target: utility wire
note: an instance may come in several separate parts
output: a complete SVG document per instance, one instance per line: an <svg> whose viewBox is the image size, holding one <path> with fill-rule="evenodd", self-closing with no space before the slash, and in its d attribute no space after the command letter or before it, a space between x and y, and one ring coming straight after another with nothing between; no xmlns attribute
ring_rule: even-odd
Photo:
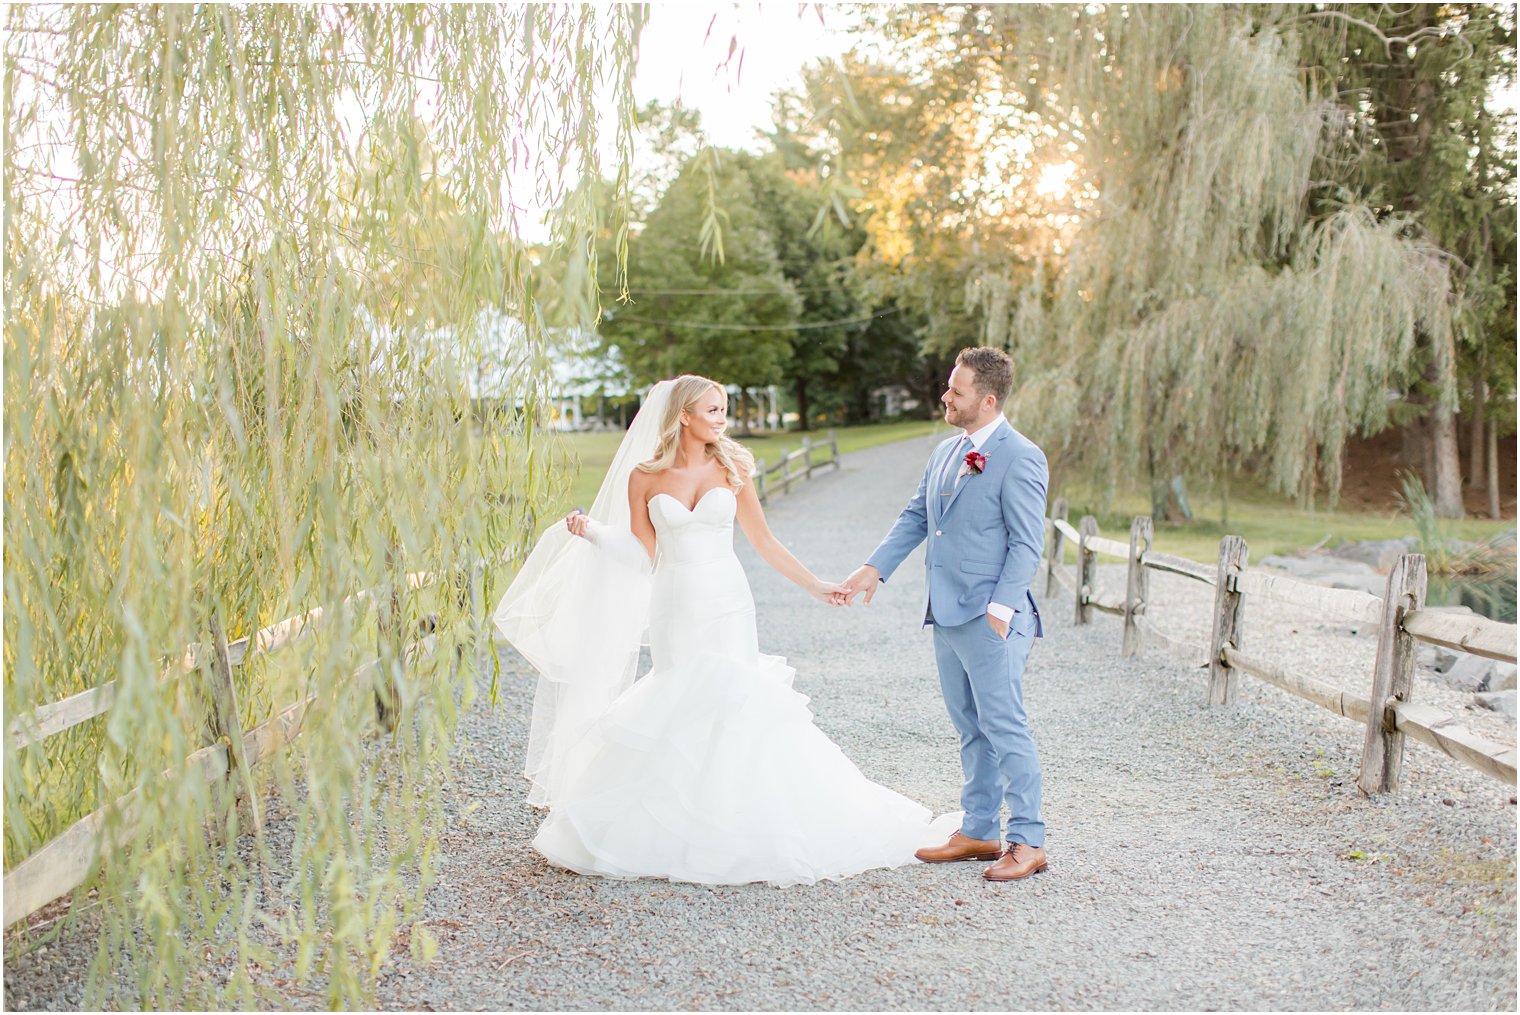
<svg viewBox="0 0 1520 1015"><path fill-rule="evenodd" d="M807 330L865 323L901 312L895 307L862 317L824 322L815 322L792 325L746 325L711 323L643 318L614 313L610 319L615 322L619 321L722 331L784 331Z"/></svg>
<svg viewBox="0 0 1520 1015"><path fill-rule="evenodd" d="M774 296L783 294L779 289L742 289L696 288L654 289L630 287L628 293L638 295L707 295ZM840 285L820 285L818 286L792 286L792 292L849 291L849 287Z"/></svg>

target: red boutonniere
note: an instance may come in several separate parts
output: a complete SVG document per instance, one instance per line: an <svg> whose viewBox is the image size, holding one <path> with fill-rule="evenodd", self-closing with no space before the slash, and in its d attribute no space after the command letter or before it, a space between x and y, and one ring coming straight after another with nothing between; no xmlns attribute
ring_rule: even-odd
<svg viewBox="0 0 1520 1015"><path fill-rule="evenodd" d="M963 460L965 468L968 474L979 474L983 472L987 460L985 455L973 450L967 453Z"/></svg>

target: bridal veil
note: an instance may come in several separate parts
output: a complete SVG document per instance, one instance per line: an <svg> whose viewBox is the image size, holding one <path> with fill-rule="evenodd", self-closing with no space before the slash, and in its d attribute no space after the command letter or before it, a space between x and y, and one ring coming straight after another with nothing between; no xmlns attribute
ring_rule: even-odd
<svg viewBox="0 0 1520 1015"><path fill-rule="evenodd" d="M633 682L649 619L650 567L647 552L631 531L627 481L636 465L653 457L673 382L662 380L650 389L610 465L588 513L594 523L590 540L573 536L559 520L543 533L497 607L493 619L500 632L540 673L534 704L525 772L532 784L528 800L535 806L552 806L558 781L568 769L564 761L582 735Z"/></svg>

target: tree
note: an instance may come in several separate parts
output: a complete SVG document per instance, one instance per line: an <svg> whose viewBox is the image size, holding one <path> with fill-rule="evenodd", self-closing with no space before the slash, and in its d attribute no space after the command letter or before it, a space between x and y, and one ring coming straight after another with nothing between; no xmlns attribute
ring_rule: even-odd
<svg viewBox="0 0 1520 1015"><path fill-rule="evenodd" d="M633 65L643 8L86 5L7 8L4 151L5 712L12 717L112 681L112 709L86 726L23 749L5 738L5 858L14 865L79 818L130 792L134 821L109 808L98 906L84 907L103 927L85 1003L110 1008L273 1007L286 1002L253 977L274 938L302 981L316 980L330 1008L373 1007L374 978L399 938L424 960L435 945L417 918L431 875L454 729L477 684L471 661L488 647L481 609L511 556L531 540L547 489L542 331L525 250L515 240L514 202L560 203L565 173L593 180L602 168L594 102L610 83L622 123L631 122ZM298 702L299 746L260 763L257 786L221 738L209 741L197 690L210 675L212 628L234 638L322 606L322 637L273 661L252 652L234 674L242 721L263 724ZM471 419L466 363L483 305L524 321L503 422ZM250 790L283 796L289 837L217 838L208 829L238 830L236 795ZM593 249L585 204L571 204L555 226L569 264L586 264ZM377 689L391 699L393 674L406 688L395 729L375 728ZM427 607L438 651L403 652ZM231 781L191 779L186 756L229 766ZM588 285L562 291L567 304L596 304L593 272ZM614 178L627 183L631 138L621 134ZM422 340L425 329L449 325L455 339L447 349ZM440 576L431 592L411 590L408 572ZM484 582L452 584L482 562Z"/></svg>
<svg viewBox="0 0 1520 1015"><path fill-rule="evenodd" d="M563 252L535 251L535 277L547 323L558 329L596 328L603 334L603 361L639 384L682 368L751 379L740 384L783 382L792 393L804 429L820 414L841 414L852 421L874 418L869 391L921 373L916 334L896 307L880 307L861 280L859 250L867 238L845 196L833 187L807 141L788 142L798 117L779 112L772 151L761 155L700 149L701 127L695 113L651 103L639 111L643 173L636 174L628 301L620 301L611 183L588 180L566 201L592 209L598 225L596 251L604 309L599 319L578 318L557 296L563 281L575 286L574 269ZM777 274L796 298L793 312L778 302ZM755 371L757 352L780 368ZM661 171L670 174L662 190Z"/></svg>
<svg viewBox="0 0 1520 1015"><path fill-rule="evenodd" d="M841 218L848 216L863 235L855 270L867 301L894 304L915 319L923 347L942 355L979 342L1004 343L1008 294L1030 277L1058 237L1063 208L1028 185L1035 168L1022 135L1030 119L982 87L974 76L953 71L930 75L917 48L905 44L896 51L904 68L850 57L806 73L801 94L784 98L780 113L791 113L784 141L792 151L806 151L818 167L824 195ZM880 11L881 29L891 32L899 11Z"/></svg>
<svg viewBox="0 0 1520 1015"><path fill-rule="evenodd" d="M1246 467L1262 469L1272 485L1310 499L1319 483L1338 496L1341 451L1349 433L1379 430L1389 422L1387 392L1407 386L1419 368L1418 347L1449 355L1454 330L1448 259L1408 218L1347 199L1330 213L1310 215L1309 202L1338 108L1302 85L1296 40L1272 10L1263 15L1228 7L953 7L912 9L889 25L936 85L947 77L1016 107L1072 154L1083 184L1097 196L1049 283L1038 269L1011 280L1007 334L1023 379L1013 411L1040 422L1048 452L1113 490L1124 476L1150 476L1155 514L1165 518L1173 477L1182 473L1212 481Z"/></svg>
<svg viewBox="0 0 1520 1015"><path fill-rule="evenodd" d="M709 147L683 166L629 248L630 302L608 309L602 329L606 342L617 349L633 378L641 384L683 373L702 373L743 388L779 383L791 354L801 301L781 268L774 237L758 207L751 180L739 156ZM711 208L719 209L722 220L721 239L703 249L700 226Z"/></svg>
<svg viewBox="0 0 1520 1015"><path fill-rule="evenodd" d="M1321 214L1329 214L1346 196L1403 216L1449 255L1454 269L1456 358L1435 346L1434 336L1420 336L1421 379L1406 396L1423 419L1414 430L1422 445L1426 485L1441 516L1462 516L1455 401L1450 389L1471 394L1470 413L1487 416L1491 396L1496 407L1512 405L1514 348L1515 125L1513 111L1494 109L1494 90L1514 83L1514 9L1478 4L1354 4L1323 11L1301 11L1282 20L1283 29L1300 39L1315 91L1338 103L1340 143L1333 158L1323 161L1313 199Z"/></svg>
<svg viewBox="0 0 1520 1015"><path fill-rule="evenodd" d="M783 367L784 381L793 393L801 430L811 429L814 412L814 392L836 380L845 362L850 337L872 320L853 284L853 256L865 237L830 215L819 216L825 200L815 170L805 167L788 168L782 155L775 151L763 156L741 156L738 163L748 176L757 204L775 244L778 266L799 297L798 321L790 356ZM828 408L842 407L830 398Z"/></svg>
<svg viewBox="0 0 1520 1015"><path fill-rule="evenodd" d="M632 187L632 208L634 221L643 223L658 204L661 196L685 165L702 151L706 144L700 113L696 110L651 100L639 108L637 115L638 130L636 137L639 156Z"/></svg>
<svg viewBox="0 0 1520 1015"><path fill-rule="evenodd" d="M771 143L793 179L805 185L812 230L837 229L850 263L831 268L867 321L850 327L841 350L829 353L839 364L827 387L844 398L846 418L864 421L877 415L870 393L886 385L905 384L932 416L954 353L966 345L1005 340L991 329L1003 324L997 308L1006 305L1011 280L1028 273L1040 250L1033 237L1051 228L1059 214L1047 196L1023 193L999 172L1027 173L1030 164L1017 152L992 146L970 126L984 111L972 92L953 80L929 82L893 67L847 56L839 63L809 70L799 91L778 95Z"/></svg>

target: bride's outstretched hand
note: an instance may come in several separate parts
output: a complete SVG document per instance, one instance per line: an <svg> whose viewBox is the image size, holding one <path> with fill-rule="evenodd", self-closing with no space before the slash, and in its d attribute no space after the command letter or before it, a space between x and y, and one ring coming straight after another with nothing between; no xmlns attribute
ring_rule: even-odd
<svg viewBox="0 0 1520 1015"><path fill-rule="evenodd" d="M589 516L577 508L565 518L567 529L574 535L586 538L590 520Z"/></svg>

